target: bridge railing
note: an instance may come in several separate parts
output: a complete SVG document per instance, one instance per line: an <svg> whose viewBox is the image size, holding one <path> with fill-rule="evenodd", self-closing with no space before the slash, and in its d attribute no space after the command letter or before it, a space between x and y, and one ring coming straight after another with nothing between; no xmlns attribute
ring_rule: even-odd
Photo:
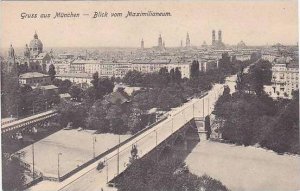
<svg viewBox="0 0 300 191"><path fill-rule="evenodd" d="M18 120L12 122L8 124L6 124L1 127L1 131L2 133L6 133L12 130L18 129L33 123L35 123L39 121L44 120L46 119L54 116L57 115L56 110L49 110L49 111L32 116Z"/></svg>

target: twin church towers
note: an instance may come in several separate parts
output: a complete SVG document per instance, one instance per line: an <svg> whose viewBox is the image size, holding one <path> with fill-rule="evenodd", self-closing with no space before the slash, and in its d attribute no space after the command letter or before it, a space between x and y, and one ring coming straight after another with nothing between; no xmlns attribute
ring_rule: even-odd
<svg viewBox="0 0 300 191"><path fill-rule="evenodd" d="M220 29L218 32L218 40L216 40L216 31L214 30L212 30L212 47L217 48L224 48L225 46L223 42L222 41L222 32Z"/></svg>

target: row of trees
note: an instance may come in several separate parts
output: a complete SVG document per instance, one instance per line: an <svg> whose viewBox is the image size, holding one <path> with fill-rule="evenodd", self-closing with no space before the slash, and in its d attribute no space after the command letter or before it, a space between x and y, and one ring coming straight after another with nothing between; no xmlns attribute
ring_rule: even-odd
<svg viewBox="0 0 300 191"><path fill-rule="evenodd" d="M178 69L180 68L171 69L169 72L166 67L162 67L157 73L148 73L144 74L140 72L135 70L131 71L128 72L123 79L123 82L131 86L154 87L165 87L170 83L180 83L182 79L182 75L180 70Z"/></svg>
<svg viewBox="0 0 300 191"><path fill-rule="evenodd" d="M263 85L270 83L271 78L270 73L270 64L262 61L253 66L252 66L247 74L241 74L237 84L237 92L231 95L226 88L222 97L218 100L215 109L215 113L220 120L224 122L221 130L223 138L237 144L250 145L258 144L263 147L273 150L280 153L287 152L296 153L300 153L299 136L299 103L298 92L294 92L294 96L292 100L273 100L262 91Z"/></svg>

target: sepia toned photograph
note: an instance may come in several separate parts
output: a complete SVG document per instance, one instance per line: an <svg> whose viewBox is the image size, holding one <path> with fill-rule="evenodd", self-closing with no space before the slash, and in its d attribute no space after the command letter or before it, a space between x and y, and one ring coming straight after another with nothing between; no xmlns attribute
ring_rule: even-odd
<svg viewBox="0 0 300 191"><path fill-rule="evenodd" d="M1 115L1 185L3 191L300 191L299 96L299 39L298 0L227 0L111 1L59 1L0 1Z"/></svg>

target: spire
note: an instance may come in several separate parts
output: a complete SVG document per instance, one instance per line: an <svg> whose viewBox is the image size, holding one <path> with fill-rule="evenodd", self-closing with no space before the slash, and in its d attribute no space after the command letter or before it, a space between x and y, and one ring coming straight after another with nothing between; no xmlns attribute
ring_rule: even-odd
<svg viewBox="0 0 300 191"><path fill-rule="evenodd" d="M190 42L189 33L187 31L186 42L186 47L190 47Z"/></svg>
<svg viewBox="0 0 300 191"><path fill-rule="evenodd" d="M34 39L38 39L38 35L37 34L35 30Z"/></svg>
<svg viewBox="0 0 300 191"><path fill-rule="evenodd" d="M158 40L158 47L161 48L162 48L162 41L163 41L160 33Z"/></svg>
<svg viewBox="0 0 300 191"><path fill-rule="evenodd" d="M8 55L9 53L9 58L15 58L15 52L13 47L11 43L9 50Z"/></svg>
<svg viewBox="0 0 300 191"><path fill-rule="evenodd" d="M27 44L26 43L24 54L25 57L29 58L30 56L30 51Z"/></svg>
<svg viewBox="0 0 300 191"><path fill-rule="evenodd" d="M144 41L142 37L141 44L141 49L144 49Z"/></svg>

